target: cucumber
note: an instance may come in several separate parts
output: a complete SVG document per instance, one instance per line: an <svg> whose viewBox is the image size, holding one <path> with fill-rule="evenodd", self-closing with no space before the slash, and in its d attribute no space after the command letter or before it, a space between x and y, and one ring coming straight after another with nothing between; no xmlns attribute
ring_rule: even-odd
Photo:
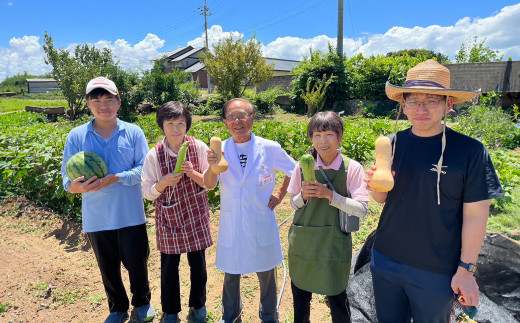
<svg viewBox="0 0 520 323"><path fill-rule="evenodd" d="M315 168L315 161L313 156L309 154L306 154L301 157L300 163L304 179L304 181L310 182L316 180L314 166Z"/></svg>
<svg viewBox="0 0 520 323"><path fill-rule="evenodd" d="M187 150L189 145L189 141L185 141L181 146L181 147L179 150L177 161L174 170L173 174L177 174L182 172L181 168L184 161L185 161L186 157Z"/></svg>

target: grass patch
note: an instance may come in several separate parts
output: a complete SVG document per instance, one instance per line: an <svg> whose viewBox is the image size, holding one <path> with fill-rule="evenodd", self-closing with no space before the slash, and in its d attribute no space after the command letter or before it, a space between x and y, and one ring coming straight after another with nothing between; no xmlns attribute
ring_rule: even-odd
<svg viewBox="0 0 520 323"><path fill-rule="evenodd" d="M49 289L49 283L43 282L37 281L39 282L33 282L29 283L29 288L28 286L27 291L31 292L35 291L34 296L38 298L46 298L48 289Z"/></svg>
<svg viewBox="0 0 520 323"><path fill-rule="evenodd" d="M19 99L6 98L4 99L0 99L0 113L10 112L15 111L25 111L25 106L29 105L34 106L64 106L68 108L67 102L64 100L41 100Z"/></svg>
<svg viewBox="0 0 520 323"><path fill-rule="evenodd" d="M4 304L0 303L0 313L8 312L7 311L9 307L10 309L13 305L13 302L9 302Z"/></svg>
<svg viewBox="0 0 520 323"><path fill-rule="evenodd" d="M77 289L79 288L74 287L70 287L63 291L58 291L60 290L53 291L53 295L52 302L56 305L70 305L74 304L81 298L82 298L87 295L88 289L89 288L85 288L82 290Z"/></svg>
<svg viewBox="0 0 520 323"><path fill-rule="evenodd" d="M514 239L520 241L520 206L516 203L514 203L503 212L496 214L491 214L489 218L487 226L487 230L493 232L504 233ZM520 200L520 187L517 186L512 190L511 195L512 200L516 201Z"/></svg>

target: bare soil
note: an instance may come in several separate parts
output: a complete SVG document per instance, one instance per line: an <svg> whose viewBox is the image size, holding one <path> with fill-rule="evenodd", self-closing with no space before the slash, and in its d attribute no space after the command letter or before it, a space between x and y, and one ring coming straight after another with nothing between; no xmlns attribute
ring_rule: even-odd
<svg viewBox="0 0 520 323"><path fill-rule="evenodd" d="M23 197L11 197L0 204L0 322L103 322L108 312L107 302L96 260L81 228L81 223L66 220L47 209L38 206ZM218 322L221 316L221 300L223 273L215 267L216 244L206 250L208 276L207 293L207 307L209 314L209 322ZM149 276L152 292L152 304L158 313L154 322L158 322L161 316L160 291L160 255L156 248L154 218L152 213L147 218L151 254L149 262ZM259 287L256 275L243 275L241 290L244 308L242 315L243 322L261 322L258 316L259 296ZM180 320L188 323L189 269L186 258L182 256L180 267L182 304L183 308L179 316ZM311 321L330 322L330 313L323 296L315 295L311 304ZM279 310L281 322L293 322L292 298L288 276ZM286 197L275 213L279 224L292 213ZM285 256L287 253L287 236L291 220L280 227L280 234ZM212 233L216 242L217 235L218 211L212 217ZM284 279L284 270L281 264L278 268L278 289L280 293ZM128 322L138 322L136 313L132 310ZM129 292L128 276L123 267L124 280Z"/></svg>

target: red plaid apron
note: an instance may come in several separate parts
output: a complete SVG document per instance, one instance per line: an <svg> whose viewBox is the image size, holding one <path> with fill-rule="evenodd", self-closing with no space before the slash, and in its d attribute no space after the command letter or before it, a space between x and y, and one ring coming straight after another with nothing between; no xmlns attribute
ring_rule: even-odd
<svg viewBox="0 0 520 323"><path fill-rule="evenodd" d="M168 186L156 201L156 233L157 247L161 253L170 254L178 254L205 249L212 245L212 240L210 230L209 208L207 191L184 174L181 179L174 187ZM165 176L173 171L178 157L169 156L161 141L155 147L162 176ZM198 157L196 151L194 138L190 136L185 136L185 140L189 141L190 145L187 152L186 160L190 161L197 172L202 173ZM168 162L166 158L170 158Z"/></svg>

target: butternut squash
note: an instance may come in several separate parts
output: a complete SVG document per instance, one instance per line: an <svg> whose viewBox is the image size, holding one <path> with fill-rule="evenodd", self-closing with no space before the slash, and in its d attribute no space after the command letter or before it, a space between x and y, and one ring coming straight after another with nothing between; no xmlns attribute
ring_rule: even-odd
<svg viewBox="0 0 520 323"><path fill-rule="evenodd" d="M390 139L385 136L377 139L375 144L376 156L376 168L377 168L368 184L374 191L383 192L388 192L393 188L394 184L394 179L391 171L392 161L392 147Z"/></svg>
<svg viewBox="0 0 520 323"><path fill-rule="evenodd" d="M217 157L217 162L213 164L210 166L213 173L218 174L225 172L228 168L228 164L227 162L222 155L222 146L221 139L218 137L212 137L210 140L210 149L212 149L213 150Z"/></svg>

